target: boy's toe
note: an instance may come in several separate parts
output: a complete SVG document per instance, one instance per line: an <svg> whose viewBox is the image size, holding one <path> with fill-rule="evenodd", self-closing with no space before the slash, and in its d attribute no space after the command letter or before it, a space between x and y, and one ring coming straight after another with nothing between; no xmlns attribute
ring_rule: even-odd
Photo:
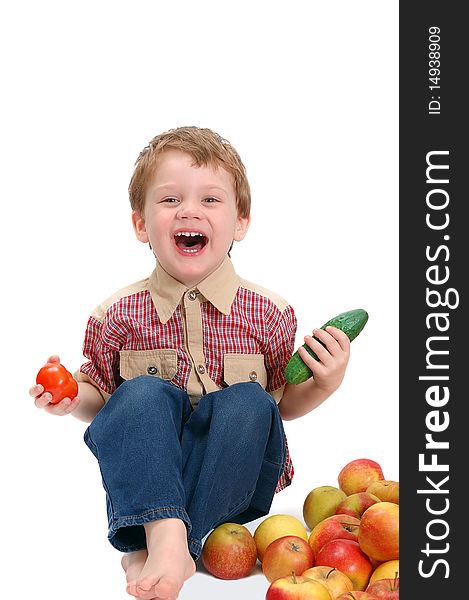
<svg viewBox="0 0 469 600"><path fill-rule="evenodd" d="M130 581L132 582L128 582L126 587L126 591L128 594L133 596L137 598L139 597L139 593L137 590L137 585L136 581Z"/></svg>
<svg viewBox="0 0 469 600"><path fill-rule="evenodd" d="M154 585L142 583L144 584L140 583L136 586L137 596L139 600L153 600L156 598L160 598L162 599L167 597L161 596L155 593Z"/></svg>

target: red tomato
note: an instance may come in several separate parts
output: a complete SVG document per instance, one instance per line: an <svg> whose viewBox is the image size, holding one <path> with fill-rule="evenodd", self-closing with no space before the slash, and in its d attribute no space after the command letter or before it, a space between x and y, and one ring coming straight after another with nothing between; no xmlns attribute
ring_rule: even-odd
<svg viewBox="0 0 469 600"><path fill-rule="evenodd" d="M78 384L69 371L61 364L57 362L51 362L44 365L39 371L36 377L36 383L42 385L46 391L52 394L51 404L56 404L66 397L73 399L78 395Z"/></svg>

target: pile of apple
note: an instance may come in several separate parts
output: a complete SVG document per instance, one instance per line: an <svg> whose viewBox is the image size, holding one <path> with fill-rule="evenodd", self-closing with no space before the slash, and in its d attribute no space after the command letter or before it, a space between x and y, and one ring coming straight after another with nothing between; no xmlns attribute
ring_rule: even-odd
<svg viewBox="0 0 469 600"><path fill-rule="evenodd" d="M221 579L238 579L249 575L259 559L269 584L264 600L399 600L399 482L385 479L380 464L370 459L362 458L353 460L345 465L338 475L338 487L327 485L316 487L309 492L303 504L303 517L307 527L295 516L284 514L272 514L259 523L253 535L245 526L234 523L225 523L215 528L205 540L201 557L207 572Z"/></svg>

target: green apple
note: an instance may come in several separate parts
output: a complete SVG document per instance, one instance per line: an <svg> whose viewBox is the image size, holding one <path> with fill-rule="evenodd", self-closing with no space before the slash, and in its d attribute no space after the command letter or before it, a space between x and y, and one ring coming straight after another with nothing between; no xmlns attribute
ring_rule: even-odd
<svg viewBox="0 0 469 600"><path fill-rule="evenodd" d="M326 518L335 514L337 507L346 497L346 493L337 487L327 485L314 488L309 492L304 501L303 508L303 517L306 524L311 530L320 522Z"/></svg>

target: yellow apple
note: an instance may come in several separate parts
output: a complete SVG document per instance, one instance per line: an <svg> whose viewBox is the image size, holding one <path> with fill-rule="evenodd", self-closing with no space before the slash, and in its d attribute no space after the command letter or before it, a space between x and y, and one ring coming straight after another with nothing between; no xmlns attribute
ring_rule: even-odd
<svg viewBox="0 0 469 600"><path fill-rule="evenodd" d="M333 600L335 600L340 594L353 590L353 584L350 578L346 574L339 570L339 569L327 566L315 566L308 569L302 573L302 576L308 578L317 580L328 588Z"/></svg>
<svg viewBox="0 0 469 600"><path fill-rule="evenodd" d="M302 522L294 516L286 514L275 514L269 516L260 523L255 530L253 536L256 543L258 559L261 563L264 553L268 545L275 540L286 535L295 535L308 541L308 534L306 529Z"/></svg>
<svg viewBox="0 0 469 600"><path fill-rule="evenodd" d="M375 568L370 578L370 584L380 579L394 578L395 576L399 577L399 559L395 559L393 560L385 561Z"/></svg>
<svg viewBox="0 0 469 600"><path fill-rule="evenodd" d="M270 585L266 593L265 600L332 600L329 590L323 584L318 581L301 576L297 576L293 575L276 579Z"/></svg>
<svg viewBox="0 0 469 600"><path fill-rule="evenodd" d="M382 501L386 501L393 502L399 505L399 482L391 480L379 480L374 482L368 487L366 491L378 497Z"/></svg>
<svg viewBox="0 0 469 600"><path fill-rule="evenodd" d="M376 596L375 596L368 592L364 591L353 590L340 595L336 600L377 600Z"/></svg>
<svg viewBox="0 0 469 600"><path fill-rule="evenodd" d="M306 524L311 530L320 522L326 518L335 514L337 507L347 496L343 490L333 486L320 486L311 490L305 499L303 507L303 517Z"/></svg>

